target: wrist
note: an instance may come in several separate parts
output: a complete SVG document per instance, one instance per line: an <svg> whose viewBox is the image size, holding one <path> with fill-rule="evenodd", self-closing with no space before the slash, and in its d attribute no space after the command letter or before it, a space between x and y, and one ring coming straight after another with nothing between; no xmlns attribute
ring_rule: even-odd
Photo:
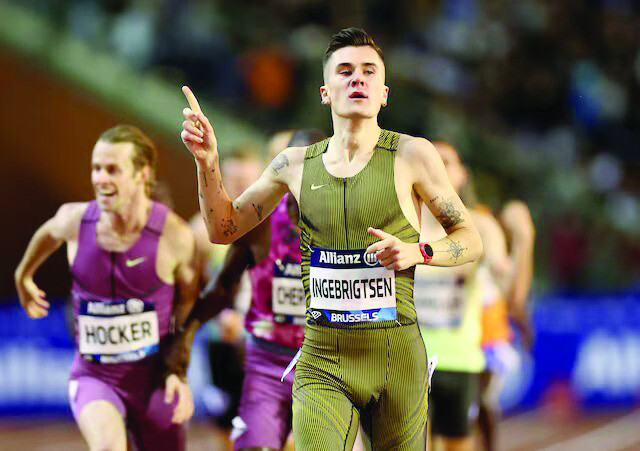
<svg viewBox="0 0 640 451"><path fill-rule="evenodd" d="M431 246L427 243L421 243L423 242L419 243L418 244L421 256L421 259L420 264L424 264L426 265L430 263L433 258L433 250Z"/></svg>
<svg viewBox="0 0 640 451"><path fill-rule="evenodd" d="M217 161L218 153L216 152L207 152L207 155L203 158L194 157L194 160L198 169L208 170L213 169Z"/></svg>

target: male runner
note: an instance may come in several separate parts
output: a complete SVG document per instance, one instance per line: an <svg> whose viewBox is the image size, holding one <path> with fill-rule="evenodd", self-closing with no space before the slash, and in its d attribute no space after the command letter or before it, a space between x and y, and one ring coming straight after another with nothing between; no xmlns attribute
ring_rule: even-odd
<svg viewBox="0 0 640 451"><path fill-rule="evenodd" d="M231 304L244 270L249 267L253 295L251 305L245 319L245 327L249 335L246 343L245 362L245 376L238 415L234 422L233 436L236 449L282 449L291 429L291 416L293 373L288 374L281 382L282 375L301 345L304 332L305 302L300 266L300 242L297 230L298 208L292 196L286 196L269 218L243 237L230 245L227 257L214 283L208 284L188 319L183 332L178 335L170 353L172 371L182 375L186 370L195 333L199 327L213 317L224 307ZM326 138L325 134L317 130L299 130L294 133L288 146L308 145Z"/></svg>
<svg viewBox="0 0 640 451"><path fill-rule="evenodd" d="M49 304L33 280L33 276L44 260L63 244L67 243L67 255L73 280L72 297L77 345L69 382L70 403L77 423L91 450L127 450L127 430L139 450L181 450L185 448L185 433L182 425L193 413L193 404L188 386L174 373L165 378L159 351L169 336L174 319L179 325L185 320L195 300L197 281L193 235L184 221L162 204L151 201L149 196L153 185L156 156L155 145L138 128L120 125L103 132L92 152L91 179L96 197L95 201L63 204L57 213L36 231L15 273L16 285L21 304L31 318L41 318L47 315Z"/></svg>
<svg viewBox="0 0 640 451"><path fill-rule="evenodd" d="M192 106L184 110L182 140L196 159L201 208L212 242L234 242L270 214L288 190L300 205L302 275L307 307L305 336L296 370L293 394L293 427L296 446L302 449L351 449L360 420L375 449L424 449L427 407L427 355L418 329L412 295L413 275L415 264L459 265L478 258L483 246L469 215L449 181L438 153L427 140L384 130L377 125L377 114L388 98L382 52L366 32L351 28L334 35L324 57L324 84L320 89L322 102L331 106L334 134L331 138L307 147L290 147L279 154L257 182L232 203L224 189L218 167L217 142L210 123L200 110L189 88L183 88ZM418 244L419 204L421 198L447 231L447 236L436 242Z"/></svg>
<svg viewBox="0 0 640 451"><path fill-rule="evenodd" d="M431 431L434 447L440 440L445 450L469 450L473 448L473 440L471 432L472 419L477 412L478 378L486 363L481 348L481 315L486 286L483 282L486 277L503 281L510 276L510 268L504 237L498 223L487 209L472 205L471 199L465 199L467 205L475 207L470 212L481 236L485 251L483 257L477 263L451 268L420 267L416 270L414 295L416 308L426 346L432 356L437 358L437 366L432 379L430 398L430 409ZM455 149L447 143L437 141L434 145L441 156L452 184L458 193L462 192L468 181L469 176ZM445 234L443 228L428 212L424 210L421 239L435 239Z"/></svg>

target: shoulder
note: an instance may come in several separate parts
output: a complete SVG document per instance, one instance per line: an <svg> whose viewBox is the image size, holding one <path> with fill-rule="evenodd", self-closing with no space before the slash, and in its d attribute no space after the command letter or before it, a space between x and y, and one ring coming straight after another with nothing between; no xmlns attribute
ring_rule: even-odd
<svg viewBox="0 0 640 451"><path fill-rule="evenodd" d="M51 230L52 234L58 238L66 240L71 240L76 236L83 217L89 204L88 202L73 202L63 204L60 206L55 215L50 221Z"/></svg>
<svg viewBox="0 0 640 451"><path fill-rule="evenodd" d="M437 151L431 142L424 138L404 134L400 134L397 152L398 157L410 163L422 162L441 161L441 159Z"/></svg>
<svg viewBox="0 0 640 451"><path fill-rule="evenodd" d="M307 147L289 147L280 152L279 154L274 157L269 166L268 171L275 179L283 180L285 181L290 178L293 173L298 171L303 164Z"/></svg>

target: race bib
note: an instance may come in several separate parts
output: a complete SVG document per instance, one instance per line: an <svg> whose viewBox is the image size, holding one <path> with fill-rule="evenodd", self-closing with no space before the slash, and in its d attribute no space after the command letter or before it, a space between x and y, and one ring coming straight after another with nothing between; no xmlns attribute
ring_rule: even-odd
<svg viewBox="0 0 640 451"><path fill-rule="evenodd" d="M312 250L310 269L310 315L319 322L340 323L370 322L396 320L395 272L381 267L374 254L367 254L365 250L334 250L317 248Z"/></svg>
<svg viewBox="0 0 640 451"><path fill-rule="evenodd" d="M133 298L126 301L105 302L99 301L81 301L78 323L79 351L85 359L99 363L116 363L136 361L144 358L157 352L159 348L159 331L157 314L152 303Z"/></svg>
<svg viewBox="0 0 640 451"><path fill-rule="evenodd" d="M293 262L284 262L277 260L274 265L272 284L272 308L274 315L274 321L279 323L296 324L305 324L306 301L301 278L301 267L299 263Z"/></svg>
<svg viewBox="0 0 640 451"><path fill-rule="evenodd" d="M457 328L462 322L464 313L465 287L463 277L438 278L420 278L416 277L414 284L414 300L418 321L422 326L433 328Z"/></svg>

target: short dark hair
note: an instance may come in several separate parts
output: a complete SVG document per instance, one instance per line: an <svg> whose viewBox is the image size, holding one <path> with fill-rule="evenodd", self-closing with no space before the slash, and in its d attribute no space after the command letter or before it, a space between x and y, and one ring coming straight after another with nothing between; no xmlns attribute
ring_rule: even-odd
<svg viewBox="0 0 640 451"><path fill-rule="evenodd" d="M322 62L324 68L327 62L333 53L338 50L345 47L353 46L357 47L366 46L372 47L377 53L384 63L384 57L381 49L367 32L362 29L350 27L341 30L333 36L326 50Z"/></svg>
<svg viewBox="0 0 640 451"><path fill-rule="evenodd" d="M323 131L319 129L315 129L299 129L294 132L288 144L288 147L302 147L311 145L315 143L323 140L327 138L327 134Z"/></svg>
<svg viewBox="0 0 640 451"><path fill-rule="evenodd" d="M133 144L134 150L132 156L132 161L135 171L139 171L146 166L150 166L150 178L145 185L147 195L151 195L155 182L155 177L157 161L157 150L152 140L137 127L130 125L122 124L111 128L102 133L98 140L103 142L112 144L129 142Z"/></svg>

